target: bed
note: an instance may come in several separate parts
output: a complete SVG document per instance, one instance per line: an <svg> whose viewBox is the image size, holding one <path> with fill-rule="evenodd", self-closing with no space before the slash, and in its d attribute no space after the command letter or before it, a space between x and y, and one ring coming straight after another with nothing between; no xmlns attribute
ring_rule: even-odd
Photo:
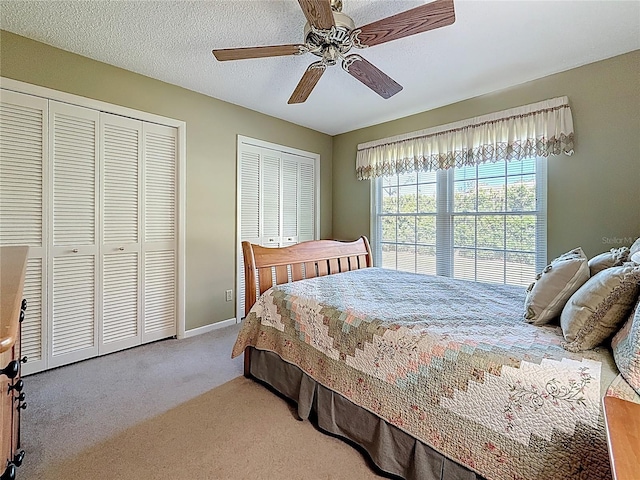
<svg viewBox="0 0 640 480"><path fill-rule="evenodd" d="M280 248L266 248L244 242L246 317L231 355L245 354L245 375L258 379L297 402L299 418L306 419L313 415L320 429L360 445L382 471L408 479L611 479L601 399L613 383L625 395L610 350L604 347L573 354L561 348L562 334L559 326L534 326L522 321L524 288L505 285L490 285L442 277L415 274L373 267L370 247L365 236L354 242L316 241Z"/></svg>

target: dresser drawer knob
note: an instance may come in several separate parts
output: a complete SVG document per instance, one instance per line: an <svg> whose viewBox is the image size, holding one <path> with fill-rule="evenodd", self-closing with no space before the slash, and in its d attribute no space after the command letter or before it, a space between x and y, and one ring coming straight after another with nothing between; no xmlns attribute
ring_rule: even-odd
<svg viewBox="0 0 640 480"><path fill-rule="evenodd" d="M22 409L25 410L26 410L27 406L27 403L25 402L20 404L15 408L18 410Z"/></svg>
<svg viewBox="0 0 640 480"><path fill-rule="evenodd" d="M25 299L23 299L21 304L21 308L22 310L26 310L27 308L27 300Z"/></svg>
<svg viewBox="0 0 640 480"><path fill-rule="evenodd" d="M18 374L19 370L19 362L16 360L12 360L5 368L0 371L0 374L5 375L9 378L11 379L15 378Z"/></svg>
<svg viewBox="0 0 640 480"><path fill-rule="evenodd" d="M25 400L26 396L24 392L22 393L21 393L16 397L14 397L14 401L23 402Z"/></svg>
<svg viewBox="0 0 640 480"><path fill-rule="evenodd" d="M25 452L26 451L22 450L16 454L13 459L13 463L16 467L20 467L21 466L25 456Z"/></svg>
<svg viewBox="0 0 640 480"><path fill-rule="evenodd" d="M19 322L22 323L25 317L25 315L24 310L21 310L19 316Z"/></svg>
<svg viewBox="0 0 640 480"><path fill-rule="evenodd" d="M9 464L8 464L4 472L0 478L0 480L15 480L16 476L16 466L11 463Z"/></svg>
<svg viewBox="0 0 640 480"><path fill-rule="evenodd" d="M24 387L24 381L21 379L20 379L12 385L9 385L8 388L8 392L14 390L17 392L21 392Z"/></svg>

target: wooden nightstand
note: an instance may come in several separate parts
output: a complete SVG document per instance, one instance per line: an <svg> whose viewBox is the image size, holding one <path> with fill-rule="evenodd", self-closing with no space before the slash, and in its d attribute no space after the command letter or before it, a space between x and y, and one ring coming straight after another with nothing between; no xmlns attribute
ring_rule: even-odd
<svg viewBox="0 0 640 480"><path fill-rule="evenodd" d="M607 440L612 472L614 480L637 480L640 476L640 404L613 397L605 397L603 401L607 434Z"/></svg>

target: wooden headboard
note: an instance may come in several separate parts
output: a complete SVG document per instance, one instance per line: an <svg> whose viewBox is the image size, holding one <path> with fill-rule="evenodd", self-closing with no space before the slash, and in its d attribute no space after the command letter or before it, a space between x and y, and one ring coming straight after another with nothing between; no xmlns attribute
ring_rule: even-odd
<svg viewBox="0 0 640 480"><path fill-rule="evenodd" d="M307 241L287 247L273 248L264 247L246 242L242 242L244 261L245 287L245 316L256 301L258 295L263 293L275 284L281 284L299 280L365 268L373 266L370 246L367 238L363 236L352 242L345 242L330 240Z"/></svg>

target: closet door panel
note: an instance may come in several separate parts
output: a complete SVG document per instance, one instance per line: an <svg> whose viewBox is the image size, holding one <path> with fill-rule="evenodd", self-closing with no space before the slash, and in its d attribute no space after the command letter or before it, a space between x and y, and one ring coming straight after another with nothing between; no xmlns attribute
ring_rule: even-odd
<svg viewBox="0 0 640 480"><path fill-rule="evenodd" d="M177 242L176 234L177 165L177 129L145 123L143 129L143 195L144 201L142 257L143 268L142 337L143 343L175 335L177 331L177 266L176 262Z"/></svg>
<svg viewBox="0 0 640 480"><path fill-rule="evenodd" d="M48 100L41 98L0 89L0 245L29 245L29 256L25 284L24 295L28 300L28 306L22 326L23 355L28 355L29 362L22 367L24 375L46 369L46 357L44 353L46 333L45 283L47 264L44 257L46 249L47 221L44 206L47 195L47 166L44 161L48 153Z"/></svg>
<svg viewBox="0 0 640 480"><path fill-rule="evenodd" d="M98 355L98 311L97 280L99 276L97 259L98 239L99 119L99 112L84 108L51 101L49 107L51 183L51 219L52 231L49 263L51 267L51 279L49 287L49 297L51 317L48 336L51 340L48 350L49 359L48 366L53 367Z"/></svg>
<svg viewBox="0 0 640 480"><path fill-rule="evenodd" d="M299 242L307 241L315 239L316 223L316 194L315 165L313 161L308 159L300 160L299 169L299 184L298 205L299 209L298 220L298 230Z"/></svg>
<svg viewBox="0 0 640 480"><path fill-rule="evenodd" d="M102 319L99 338L99 354L105 354L140 344L142 339L141 292L140 242L141 197L142 122L114 115L101 113L101 158L102 248Z"/></svg>
<svg viewBox="0 0 640 480"><path fill-rule="evenodd" d="M262 181L261 188L262 211L261 228L262 245L277 247L281 241L281 178L280 153L271 151L264 149L262 156L262 173L261 177Z"/></svg>
<svg viewBox="0 0 640 480"><path fill-rule="evenodd" d="M299 175L298 170L299 166L299 162L297 158L283 154L282 161L282 235L281 246L286 246L298 243L298 210L299 188Z"/></svg>
<svg viewBox="0 0 640 480"><path fill-rule="evenodd" d="M95 255L79 255L73 256L59 256L53 259L52 308L51 354L49 368L92 357L98 354L96 335L96 297L95 280L96 274Z"/></svg>
<svg viewBox="0 0 640 480"><path fill-rule="evenodd" d="M139 275L139 252L126 252L107 254L103 255L102 320L100 354L108 353L137 345L141 342L140 316Z"/></svg>
<svg viewBox="0 0 640 480"><path fill-rule="evenodd" d="M238 229L240 236L237 248L237 259L236 309L240 318L244 316L245 298L244 277L245 279L243 256L241 246L241 241L248 241L254 244L261 244L260 222L262 208L260 199L261 189L261 152L258 148L244 144L239 152L238 178L239 222Z"/></svg>

